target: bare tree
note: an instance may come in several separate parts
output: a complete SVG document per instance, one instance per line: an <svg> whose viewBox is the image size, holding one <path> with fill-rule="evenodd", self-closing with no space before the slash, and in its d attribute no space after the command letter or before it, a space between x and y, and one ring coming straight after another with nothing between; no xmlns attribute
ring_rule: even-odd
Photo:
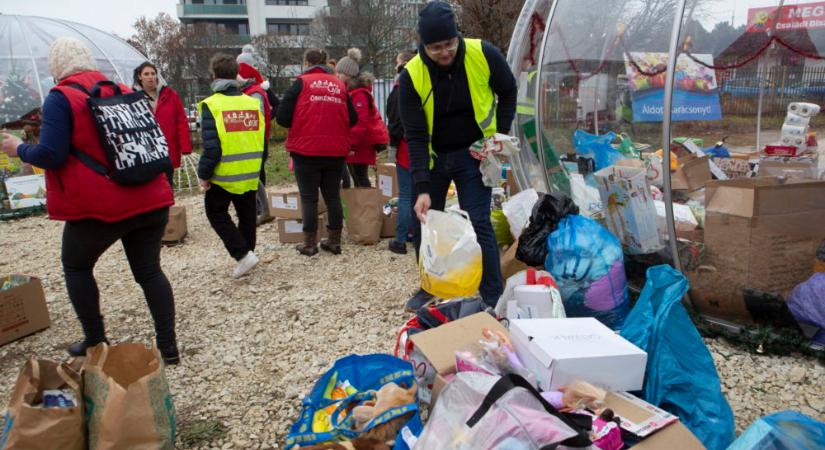
<svg viewBox="0 0 825 450"><path fill-rule="evenodd" d="M179 21L166 13L159 13L153 20L142 16L133 24L136 32L128 41L131 45L137 49L156 65L160 73L168 83L176 85L182 82L185 68L181 61L186 52L186 39L184 38L185 30Z"/></svg>
<svg viewBox="0 0 825 450"><path fill-rule="evenodd" d="M455 11L459 28L466 37L479 38L489 41L503 51L507 51L514 27L522 8L523 1L511 0L449 0Z"/></svg>
<svg viewBox="0 0 825 450"><path fill-rule="evenodd" d="M251 43L262 60L260 70L261 74L275 83L279 83L280 87L287 85L289 78L299 74L304 49L311 45L309 36L282 35L273 33L253 37Z"/></svg>
<svg viewBox="0 0 825 450"><path fill-rule="evenodd" d="M348 47L359 47L363 53L361 65L370 69L379 77L388 77L393 75L394 61L395 55L401 50L411 48L415 45L415 19L420 3L400 2L396 0L331 0L328 7L319 12L311 27L313 44L326 49L330 56L336 58L344 56Z"/></svg>

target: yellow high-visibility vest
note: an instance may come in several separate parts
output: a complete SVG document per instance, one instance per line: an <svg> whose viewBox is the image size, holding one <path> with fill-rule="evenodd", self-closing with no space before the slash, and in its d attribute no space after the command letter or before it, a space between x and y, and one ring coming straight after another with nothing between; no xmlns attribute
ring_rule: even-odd
<svg viewBox="0 0 825 450"><path fill-rule="evenodd" d="M203 104L207 105L214 118L221 145L222 156L220 162L215 169L211 182L234 194L242 194L246 192L257 190L263 155L265 134L264 115L260 112L260 101L247 95L229 96L220 93L216 93L199 103L199 113Z"/></svg>
<svg viewBox="0 0 825 450"><path fill-rule="evenodd" d="M490 68L482 49L482 41L478 39L464 39L465 49L464 65L476 121L485 138L493 135L497 132L496 109L496 97L490 85ZM404 66L409 74L414 87L421 99L429 134L432 140L434 117L434 96L429 70L418 54ZM434 154L430 140L430 154Z"/></svg>

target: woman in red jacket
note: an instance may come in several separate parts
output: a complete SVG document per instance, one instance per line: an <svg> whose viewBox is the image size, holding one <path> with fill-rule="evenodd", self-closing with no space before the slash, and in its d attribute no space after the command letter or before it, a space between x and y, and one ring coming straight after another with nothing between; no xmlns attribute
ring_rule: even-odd
<svg viewBox="0 0 825 450"><path fill-rule="evenodd" d="M338 61L336 65L336 76L346 84L351 99L358 116L358 121L351 131L351 141L352 147L346 161L353 179L354 187L371 187L368 173L368 167L376 164L377 148L385 148L389 142L389 135L372 95L372 84L375 78L368 72L360 72L358 64L361 58L361 51L356 48L350 48L345 57Z"/></svg>
<svg viewBox="0 0 825 450"><path fill-rule="evenodd" d="M23 161L45 169L47 206L50 219L65 221L62 238L61 260L68 294L86 338L69 346L68 351L72 356L85 356L87 348L107 340L100 308L100 295L93 270L98 258L111 246L120 240L135 279L141 286L153 319L157 345L165 362L172 365L180 361L175 332L175 312L172 288L160 265L161 240L168 220L168 209L174 202L171 188L164 175L160 174L148 183L128 186L117 184L86 166L76 155L78 149L102 165L109 165L91 112L86 102L88 95L75 84L88 91L107 78L99 71L90 50L79 40L72 38L59 38L51 46L48 59L49 71L58 84L48 93L43 106L43 123L38 145L23 144L18 138L5 134L1 149L9 156L18 156ZM112 88L103 88L103 96L112 95ZM119 86L124 93L131 91L125 86Z"/></svg>
<svg viewBox="0 0 825 450"><path fill-rule="evenodd" d="M147 97L153 112L166 139L169 147L169 155L175 169L180 167L182 154L190 154L192 149L188 119L179 96L175 90L159 82L155 65L149 62L144 62L134 70L134 89L143 91ZM172 172L167 174L170 184L172 184Z"/></svg>

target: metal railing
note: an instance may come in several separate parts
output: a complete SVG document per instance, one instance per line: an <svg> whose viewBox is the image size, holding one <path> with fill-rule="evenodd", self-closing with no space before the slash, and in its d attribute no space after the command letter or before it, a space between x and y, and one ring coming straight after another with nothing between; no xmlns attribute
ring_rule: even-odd
<svg viewBox="0 0 825 450"><path fill-rule="evenodd" d="M183 9L184 15L215 14L238 15L247 15L247 5L243 4L239 5L207 4L184 4Z"/></svg>

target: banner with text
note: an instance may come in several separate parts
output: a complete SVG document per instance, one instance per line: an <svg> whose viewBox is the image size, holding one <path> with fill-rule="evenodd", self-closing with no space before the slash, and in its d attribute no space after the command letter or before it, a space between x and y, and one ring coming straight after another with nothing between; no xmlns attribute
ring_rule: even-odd
<svg viewBox="0 0 825 450"><path fill-rule="evenodd" d="M685 55L680 55L677 60L674 84L672 116L672 121L697 121L720 120L722 116L717 83L714 70L697 63ZM661 122L663 118L664 90L666 76L665 69L667 65L667 53L631 52L625 61L628 84L632 97L633 122ZM713 65L712 54L693 54L695 58L708 65Z"/></svg>
<svg viewBox="0 0 825 450"><path fill-rule="evenodd" d="M811 29L821 29L825 28L825 2L813 2L815 3L796 4L783 6L779 14L778 19L776 14L777 10L776 6L770 7L752 8L748 10L747 28L747 32L764 32L770 29L774 29L778 31L788 30Z"/></svg>

